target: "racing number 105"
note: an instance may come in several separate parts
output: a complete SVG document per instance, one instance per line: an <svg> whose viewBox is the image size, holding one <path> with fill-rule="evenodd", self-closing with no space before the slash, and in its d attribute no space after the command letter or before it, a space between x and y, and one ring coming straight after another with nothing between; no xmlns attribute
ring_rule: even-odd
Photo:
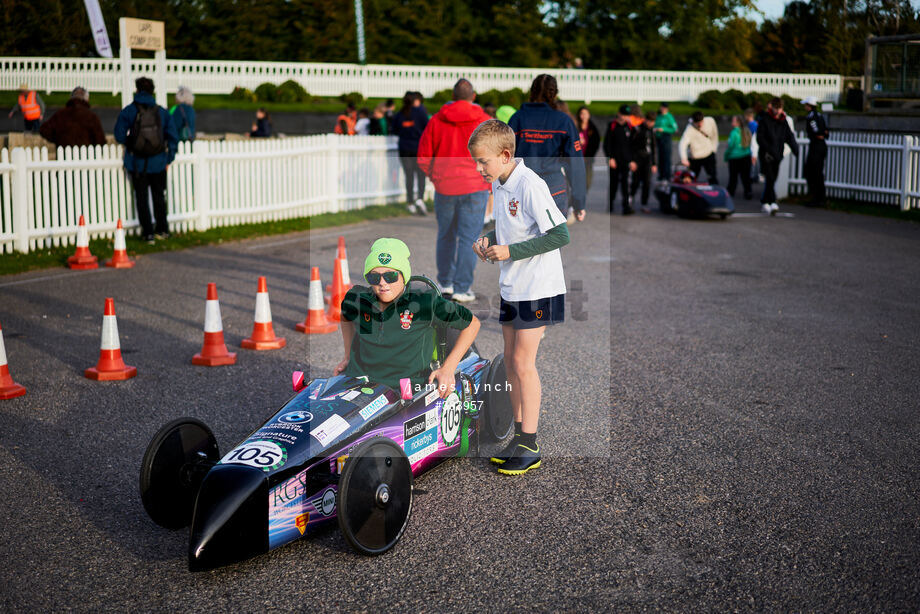
<svg viewBox="0 0 920 614"><path fill-rule="evenodd" d="M254 446L250 447L242 446L230 454L227 458L225 462L237 462L267 467L275 464L280 458L280 453Z"/></svg>

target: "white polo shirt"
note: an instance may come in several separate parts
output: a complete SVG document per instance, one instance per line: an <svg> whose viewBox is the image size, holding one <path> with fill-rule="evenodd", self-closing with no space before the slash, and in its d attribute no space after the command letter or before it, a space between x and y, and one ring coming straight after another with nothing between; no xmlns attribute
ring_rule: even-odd
<svg viewBox="0 0 920 614"><path fill-rule="evenodd" d="M525 165L522 158L516 158L516 166L503 185L498 179L493 182L493 207L497 242L501 245L511 245L543 235L552 228L565 222L552 197L545 181ZM505 260L500 262L500 294L507 301L521 301L552 297L566 292L560 249L555 250L517 261Z"/></svg>

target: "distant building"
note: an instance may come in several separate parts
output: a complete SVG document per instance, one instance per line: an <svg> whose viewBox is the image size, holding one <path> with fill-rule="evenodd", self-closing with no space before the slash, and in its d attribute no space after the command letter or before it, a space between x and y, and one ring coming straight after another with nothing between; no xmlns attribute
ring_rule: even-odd
<svg viewBox="0 0 920 614"><path fill-rule="evenodd" d="M866 56L864 110L914 110L920 113L920 34L866 38Z"/></svg>

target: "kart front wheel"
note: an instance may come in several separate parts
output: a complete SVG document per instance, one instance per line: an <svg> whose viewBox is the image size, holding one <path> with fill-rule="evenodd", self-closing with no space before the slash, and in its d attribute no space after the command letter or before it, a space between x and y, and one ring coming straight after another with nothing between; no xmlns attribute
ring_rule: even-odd
<svg viewBox="0 0 920 614"><path fill-rule="evenodd" d="M342 533L348 543L358 552L367 555L379 555L391 549L401 537L408 523L413 501L413 477L408 457L398 445L386 437L374 437L359 445L346 461L339 482L337 493L338 522Z"/></svg>
<svg viewBox="0 0 920 614"><path fill-rule="evenodd" d="M143 457L140 475L140 492L143 505L152 520L164 528L176 529L188 526L191 522L194 504L200 483L206 469L219 460L219 452L216 439L210 429L201 421L191 418L180 418L163 426L152 439Z"/></svg>

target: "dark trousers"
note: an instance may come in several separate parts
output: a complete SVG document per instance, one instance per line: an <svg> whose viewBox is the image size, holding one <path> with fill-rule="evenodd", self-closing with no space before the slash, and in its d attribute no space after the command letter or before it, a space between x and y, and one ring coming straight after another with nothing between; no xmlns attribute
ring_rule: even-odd
<svg viewBox="0 0 920 614"><path fill-rule="evenodd" d="M143 235L148 236L157 233L168 233L166 194L166 170L157 173L145 173L133 172L131 177L135 193L137 212ZM156 224L155 229L152 223L148 197L148 187L152 195L155 220Z"/></svg>
<svg viewBox="0 0 920 614"><path fill-rule="evenodd" d="M640 183L642 187L641 202L643 206L647 205L649 197L651 177L651 160L647 159L643 160L636 160L637 168L633 173L630 192L633 199L638 190Z"/></svg>
<svg viewBox="0 0 920 614"><path fill-rule="evenodd" d="M613 214L616 195L619 188L622 195L622 207L624 212L631 210L631 205L629 193L629 175L628 160L618 160L616 169L609 168L609 183L608 198L609 212Z"/></svg>
<svg viewBox="0 0 920 614"><path fill-rule="evenodd" d="M24 122L24 132L30 132L37 133L40 127L41 121L40 119L31 120L25 119Z"/></svg>
<svg viewBox="0 0 920 614"><path fill-rule="evenodd" d="M690 159L690 169L699 180L700 170L702 169L706 170L708 182L713 185L717 185L718 183L716 171L716 157L714 152L705 158L694 159Z"/></svg>
<svg viewBox="0 0 920 614"><path fill-rule="evenodd" d="M816 204L824 204L826 196L825 187L824 166L827 154L827 146L824 140L818 139L810 140L809 148L804 167L804 175L807 182L810 201Z"/></svg>
<svg viewBox="0 0 920 614"><path fill-rule="evenodd" d="M424 197L425 185L425 176L418 164L417 159L417 152L400 151L400 160L404 171L406 190L406 199L410 204L416 200ZM417 190L413 189L417 187Z"/></svg>
<svg viewBox="0 0 920 614"><path fill-rule="evenodd" d="M658 174L657 176L659 180L669 180L671 176L672 139L670 134L660 134L656 137L658 152Z"/></svg>
<svg viewBox="0 0 920 614"><path fill-rule="evenodd" d="M740 178L744 193L744 197L748 199L752 197L751 188L751 156L745 156L741 158L731 159L728 161L730 178L728 183L727 190L730 196L734 197L738 179Z"/></svg>
<svg viewBox="0 0 920 614"><path fill-rule="evenodd" d="M764 187L761 199L761 203L776 203L776 196L774 186L779 172L779 168L782 158L772 158L769 160L761 158L761 169L764 176Z"/></svg>

